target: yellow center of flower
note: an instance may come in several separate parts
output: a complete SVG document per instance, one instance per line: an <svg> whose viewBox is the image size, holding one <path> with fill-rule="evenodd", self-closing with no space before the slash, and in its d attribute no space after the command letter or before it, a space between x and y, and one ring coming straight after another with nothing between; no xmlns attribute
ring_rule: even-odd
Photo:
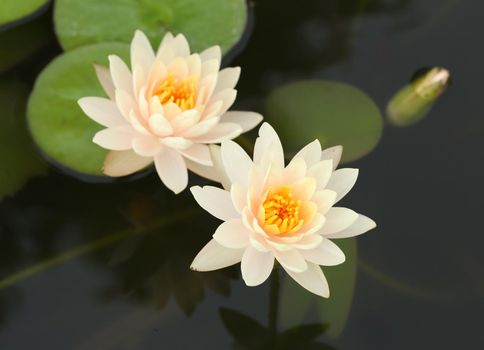
<svg viewBox="0 0 484 350"><path fill-rule="evenodd" d="M191 109L195 107L196 90L195 83L195 79L192 77L179 81L174 75L170 74L166 78L158 87L155 92L155 96L156 94L160 100L161 104L174 103L179 106L182 111L186 110Z"/></svg>
<svg viewBox="0 0 484 350"><path fill-rule="evenodd" d="M265 226L271 226L277 228L277 230L270 230L276 234L286 233L297 229L302 226L303 221L300 217L301 200L295 200L292 195L290 186L283 186L274 191L270 190L266 199L263 204L263 206L265 213L265 220L264 222Z"/></svg>

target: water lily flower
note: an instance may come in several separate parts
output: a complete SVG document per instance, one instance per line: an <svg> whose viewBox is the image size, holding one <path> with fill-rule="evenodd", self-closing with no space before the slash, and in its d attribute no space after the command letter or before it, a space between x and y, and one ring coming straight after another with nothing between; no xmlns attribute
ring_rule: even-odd
<svg viewBox="0 0 484 350"><path fill-rule="evenodd" d="M261 126L255 145L253 161L238 144L229 140L221 142L221 162L225 174L231 184L230 189L226 190L211 186L193 186L191 191L199 205L212 215L224 221L216 230L211 241L200 251L193 261L191 268L198 271L215 270L241 262L242 278L248 286L255 286L264 282L270 274L276 260L295 281L311 292L324 297L329 297L329 287L320 265L331 266L345 262L345 255L331 239L347 238L361 234L375 227L375 221L350 209L333 206L348 193L355 183L358 175L358 169L343 168L335 170L341 157L342 147L338 146L322 151L320 143L316 140L306 146L285 166L283 149L278 135L269 124L265 123Z"/></svg>
<svg viewBox="0 0 484 350"><path fill-rule="evenodd" d="M240 67L231 67L220 70L221 51L219 46L213 46L200 53L191 54L187 40L181 33L174 37L171 33L166 34L155 53L146 36L137 30L131 43L131 69L116 55L109 56L109 69L96 65L96 74L108 97L83 97L78 102L81 108L89 117L106 128L95 134L93 142L110 151L105 159L103 171L108 176L124 176L142 169L153 162L163 183L176 194L186 188L188 181L187 168L204 177L217 180L207 145L234 138L259 124L263 116L252 112L228 111L236 97L235 87L240 75Z"/></svg>

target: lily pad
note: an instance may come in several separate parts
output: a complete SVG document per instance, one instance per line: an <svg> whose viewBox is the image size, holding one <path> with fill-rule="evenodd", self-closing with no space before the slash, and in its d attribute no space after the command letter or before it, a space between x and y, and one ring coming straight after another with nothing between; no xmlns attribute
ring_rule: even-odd
<svg viewBox="0 0 484 350"><path fill-rule="evenodd" d="M199 51L215 44L220 45L224 53L239 41L245 28L247 17L247 6L245 0L127 0L121 2L117 0L56 0L54 18L57 35L62 46L66 51L83 45L106 41L113 41L130 42L136 29L142 29L151 40L153 45L157 47L165 33L169 31L186 35L193 51Z"/></svg>
<svg viewBox="0 0 484 350"><path fill-rule="evenodd" d="M46 67L38 77L28 103L28 118L31 131L35 141L45 154L54 161L76 172L88 175L102 176L102 167L107 151L92 142L93 135L103 128L85 115L77 104L77 100L84 96L102 96L104 93L97 79L93 64L108 65L108 55L117 54L125 60L128 56L129 48L127 44L119 43L100 43L93 45L82 47L59 56Z"/></svg>
<svg viewBox="0 0 484 350"><path fill-rule="evenodd" d="M0 164L0 198L13 194L24 186L25 183L32 177L45 174L47 170L46 164L41 158L36 149L28 132L25 113L26 108L26 104L29 88L22 83L14 81L0 81L0 106L2 106L0 114Z"/></svg>
<svg viewBox="0 0 484 350"><path fill-rule="evenodd" d="M49 2L49 0L21 0L23 1L15 0L2 0L0 3L0 26L20 19L28 16L36 12Z"/></svg>
<svg viewBox="0 0 484 350"><path fill-rule="evenodd" d="M357 267L357 242L355 238L348 238L350 239L338 240L336 242L346 255L346 261L340 265L332 267L323 267L323 271L328 281L331 295L329 299L324 299L308 292L290 278L286 278L283 285L281 305L283 305L280 315L283 325L287 327L299 325L309 313L316 311L319 313L318 322L329 325L325 334L330 337L337 338L342 332L347 322L352 303L356 279Z"/></svg>
<svg viewBox="0 0 484 350"><path fill-rule="evenodd" d="M272 92L267 101L265 119L275 127L281 138L288 152L296 152L303 146L316 138L320 141L323 148L338 145L344 145L343 161L351 161L362 157L371 151L377 144L381 136L383 127L382 117L376 104L362 91L348 84L330 81L316 80L312 81L300 81L286 85Z"/></svg>

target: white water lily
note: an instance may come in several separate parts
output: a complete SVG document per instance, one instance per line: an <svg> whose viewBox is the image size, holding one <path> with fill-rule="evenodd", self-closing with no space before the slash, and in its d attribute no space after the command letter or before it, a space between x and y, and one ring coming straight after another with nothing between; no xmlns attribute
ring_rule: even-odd
<svg viewBox="0 0 484 350"><path fill-rule="evenodd" d="M213 46L200 53L191 54L186 38L181 33L174 37L171 33L166 34L155 54L147 38L141 31L137 31L131 43L131 69L116 55L109 56L110 68L96 66L97 76L109 98L97 97L84 97L78 101L81 108L91 119L106 127L94 136L93 142L110 151L105 160L103 171L107 175L116 177L128 175L144 168L153 162L162 181L168 188L177 193L185 189L188 182L187 168L202 176L217 180L207 145L234 138L257 125L263 119L259 113L228 110L236 98L235 86L240 76L240 67L220 69L221 51L219 46Z"/></svg>
<svg viewBox="0 0 484 350"><path fill-rule="evenodd" d="M341 157L342 147L338 146L322 151L320 143L316 140L306 146L285 167L283 150L279 137L269 124L265 123L261 126L255 145L253 161L239 145L232 141L223 141L221 147L221 165L231 185L229 190L208 186L203 187L195 186L190 189L199 205L214 216L224 221L216 230L211 241L200 251L193 261L191 268L198 271L208 271L218 269L241 262L242 278L248 286L255 286L264 282L272 271L275 258L294 280L311 292L324 297L329 297L329 288L325 277L319 265L332 266L345 262L345 255L331 239L346 238L361 234L375 227L374 221L349 209L334 206L355 184L359 170L347 168L335 170Z"/></svg>

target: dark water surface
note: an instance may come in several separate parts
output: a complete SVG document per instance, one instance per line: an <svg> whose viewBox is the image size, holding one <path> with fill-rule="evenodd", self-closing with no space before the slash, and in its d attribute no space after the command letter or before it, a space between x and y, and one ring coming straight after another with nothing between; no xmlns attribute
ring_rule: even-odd
<svg viewBox="0 0 484 350"><path fill-rule="evenodd" d="M386 125L381 142L373 152L349 166L360 168L359 182L343 204L372 217L379 227L357 239L358 253L345 269L336 270L330 286L341 292L326 302L294 287L281 272L256 289L244 286L237 267L209 273L198 273L187 270L194 256L210 237L218 223L196 206L188 191L176 197L164 189L153 172L139 179L103 184L84 183L51 168L47 176L34 178L15 194L0 201L0 350L44 349L262 349L274 346L289 349L480 349L484 344L484 286L483 183L484 115L483 92L484 32L481 25L484 2L476 0L366 0L306 0L302 1L260 0L253 2L253 30L245 48L229 63L243 67L235 109L264 110L264 99L274 88L293 80L320 78L349 82L369 94L383 110L391 95L422 66L443 66L450 70L454 82L426 119L416 125L399 129ZM60 51L51 32L41 50L1 75L0 79L21 80L31 85L39 71ZM49 27L51 10L42 16ZM205 180L192 178L192 183L202 184Z"/></svg>

